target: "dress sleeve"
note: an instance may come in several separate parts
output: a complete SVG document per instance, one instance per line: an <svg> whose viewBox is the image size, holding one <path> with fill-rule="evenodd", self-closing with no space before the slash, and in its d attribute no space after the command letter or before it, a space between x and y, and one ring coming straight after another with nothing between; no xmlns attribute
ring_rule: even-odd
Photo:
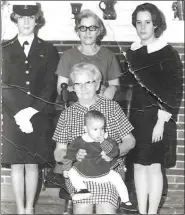
<svg viewBox="0 0 185 215"><path fill-rule="evenodd" d="M162 110L166 111L172 114L172 119L177 120L177 117L182 98L183 88L183 73L182 64L178 53L171 45L168 53L170 60L167 61L160 65L163 69L163 77L165 77L166 82L167 83L163 84L163 88L159 93L163 99L163 100L158 102Z"/></svg>
<svg viewBox="0 0 185 215"><path fill-rule="evenodd" d="M39 94L39 95L36 96L42 99L39 99L35 98L30 106L39 111L42 111L43 107L44 109L46 105L54 102L56 98L57 93L56 90L57 81L57 77L55 73L56 68L58 64L59 58L59 57L58 53L56 49L53 45L49 44L47 48L47 61L48 61L45 73L45 77L43 77L43 87Z"/></svg>
<svg viewBox="0 0 185 215"><path fill-rule="evenodd" d="M114 158L118 156L120 152L117 142L112 139L109 137L108 138L104 140L101 144L102 149L106 154L108 156L112 158Z"/></svg>
<svg viewBox="0 0 185 215"><path fill-rule="evenodd" d="M13 116L22 109L27 107L27 106L24 101L18 102L17 103L17 99L18 95L20 95L22 91L17 87L16 87L9 85L8 80L10 75L14 75L8 73L10 72L8 60L10 57L10 52L9 47L5 47L7 48L2 48L2 71L1 75L2 97L2 105L11 116Z"/></svg>
<svg viewBox="0 0 185 215"><path fill-rule="evenodd" d="M111 52L110 51L110 56L109 56L110 58L108 68L108 72L107 70L108 74L108 81L111 80L113 80L119 78L121 75L121 69L117 59L116 58L115 54Z"/></svg>
<svg viewBox="0 0 185 215"><path fill-rule="evenodd" d="M54 134L52 139L58 143L65 145L68 145L69 143L70 138L71 140L71 132L69 130L69 125L67 124L67 120L66 120L68 116L68 112L66 110L62 112L59 118Z"/></svg>
<svg viewBox="0 0 185 215"><path fill-rule="evenodd" d="M74 162L76 159L76 155L79 149L78 144L78 139L76 139L72 141L67 148L67 151L65 157L64 155L64 159L68 159Z"/></svg>
<svg viewBox="0 0 185 215"><path fill-rule="evenodd" d="M116 103L114 114L113 113L115 128L116 128L118 133L119 133L120 138L124 138L127 135L134 129L130 122L123 111L119 105L119 104Z"/></svg>
<svg viewBox="0 0 185 215"><path fill-rule="evenodd" d="M57 75L67 78L69 78L70 66L70 54L69 50L68 50L64 52L60 58L56 72Z"/></svg>

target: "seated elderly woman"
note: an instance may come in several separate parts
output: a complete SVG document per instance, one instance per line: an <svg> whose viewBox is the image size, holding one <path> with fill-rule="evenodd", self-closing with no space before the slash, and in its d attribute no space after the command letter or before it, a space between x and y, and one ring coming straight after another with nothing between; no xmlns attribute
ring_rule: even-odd
<svg viewBox="0 0 185 215"><path fill-rule="evenodd" d="M84 128L84 114L90 110L98 110L105 116L107 121L106 128L107 134L119 144L120 154L116 164L114 170L118 172L123 172L124 164L124 157L135 145L135 139L131 133L133 128L118 103L109 99L107 99L96 94L96 91L99 89L102 75L98 68L92 64L82 62L73 66L70 76L73 86L78 98L78 101L74 103L64 111L61 113L53 138L56 142L56 148L54 152L54 155L57 162L62 162L63 159L66 153L67 146L77 137L85 133ZM86 199L75 201L73 201L73 214L93 214L93 205L96 205L96 214L115 214L119 203L118 198L118 194L114 186L109 182L101 183L86 181L85 183L88 189L93 195ZM79 161L85 158L86 152L81 148L77 154L76 159ZM68 178L66 180L66 184L71 195L74 193L74 189ZM111 160L108 156L102 153L102 158L108 162Z"/></svg>

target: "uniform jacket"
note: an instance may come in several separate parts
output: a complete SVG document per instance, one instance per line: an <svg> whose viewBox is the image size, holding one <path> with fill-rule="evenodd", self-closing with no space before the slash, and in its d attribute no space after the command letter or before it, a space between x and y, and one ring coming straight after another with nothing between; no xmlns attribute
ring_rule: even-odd
<svg viewBox="0 0 185 215"><path fill-rule="evenodd" d="M35 36L28 57L26 57L20 44L19 41L14 38L12 39L13 43L3 48L3 69L2 80L3 84L14 87L7 89L3 90L3 103L15 114L24 108L30 106L36 109L40 112L47 113L46 108L48 109L48 106L52 106L41 100L35 97L38 97L49 102L55 102L56 92L55 90L56 86L56 75L54 74L58 63L59 57L57 52L55 48L50 44L46 42Z"/></svg>
<svg viewBox="0 0 185 215"><path fill-rule="evenodd" d="M49 130L51 126L49 122L55 112L54 105L51 103L54 103L56 98L57 93L56 89L57 77L55 74L55 71L59 60L59 56L57 51L55 47L51 44L42 40L35 35L34 39L31 46L28 57L27 58L17 38L17 36L3 45L2 52L2 60L3 64L2 71L2 82L3 86L2 91L2 99L3 121L3 135L9 138L14 141L18 139L20 143L23 134L20 131L15 123L14 116L17 113L21 110L28 107L32 107L39 111L31 119L34 131L38 129L42 130L43 132Z"/></svg>

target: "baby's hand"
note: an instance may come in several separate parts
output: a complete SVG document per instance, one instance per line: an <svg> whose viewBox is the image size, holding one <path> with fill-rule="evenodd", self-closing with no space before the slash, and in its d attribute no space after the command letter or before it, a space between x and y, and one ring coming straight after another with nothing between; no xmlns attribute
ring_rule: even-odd
<svg viewBox="0 0 185 215"><path fill-rule="evenodd" d="M66 178L68 178L68 171L63 171L63 176Z"/></svg>
<svg viewBox="0 0 185 215"><path fill-rule="evenodd" d="M85 149L79 149L79 150L76 156L76 160L80 162L84 159L87 154L87 153Z"/></svg>
<svg viewBox="0 0 185 215"><path fill-rule="evenodd" d="M101 152L102 158L103 159L108 162L112 161L113 159L114 158L110 158L110 157L106 155L104 151Z"/></svg>

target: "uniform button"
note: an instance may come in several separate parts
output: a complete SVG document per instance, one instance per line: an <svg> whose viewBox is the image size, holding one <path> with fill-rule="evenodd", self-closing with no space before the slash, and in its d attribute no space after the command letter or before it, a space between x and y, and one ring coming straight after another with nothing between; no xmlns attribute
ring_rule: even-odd
<svg viewBox="0 0 185 215"><path fill-rule="evenodd" d="M28 70L24 73L29 74L29 71Z"/></svg>
<svg viewBox="0 0 185 215"><path fill-rule="evenodd" d="M27 64L28 62L26 59L25 63Z"/></svg>
<svg viewBox="0 0 185 215"><path fill-rule="evenodd" d="M26 81L26 85L29 85L31 83L28 81Z"/></svg>
<svg viewBox="0 0 185 215"><path fill-rule="evenodd" d="M30 92L27 92L28 95L30 95Z"/></svg>

